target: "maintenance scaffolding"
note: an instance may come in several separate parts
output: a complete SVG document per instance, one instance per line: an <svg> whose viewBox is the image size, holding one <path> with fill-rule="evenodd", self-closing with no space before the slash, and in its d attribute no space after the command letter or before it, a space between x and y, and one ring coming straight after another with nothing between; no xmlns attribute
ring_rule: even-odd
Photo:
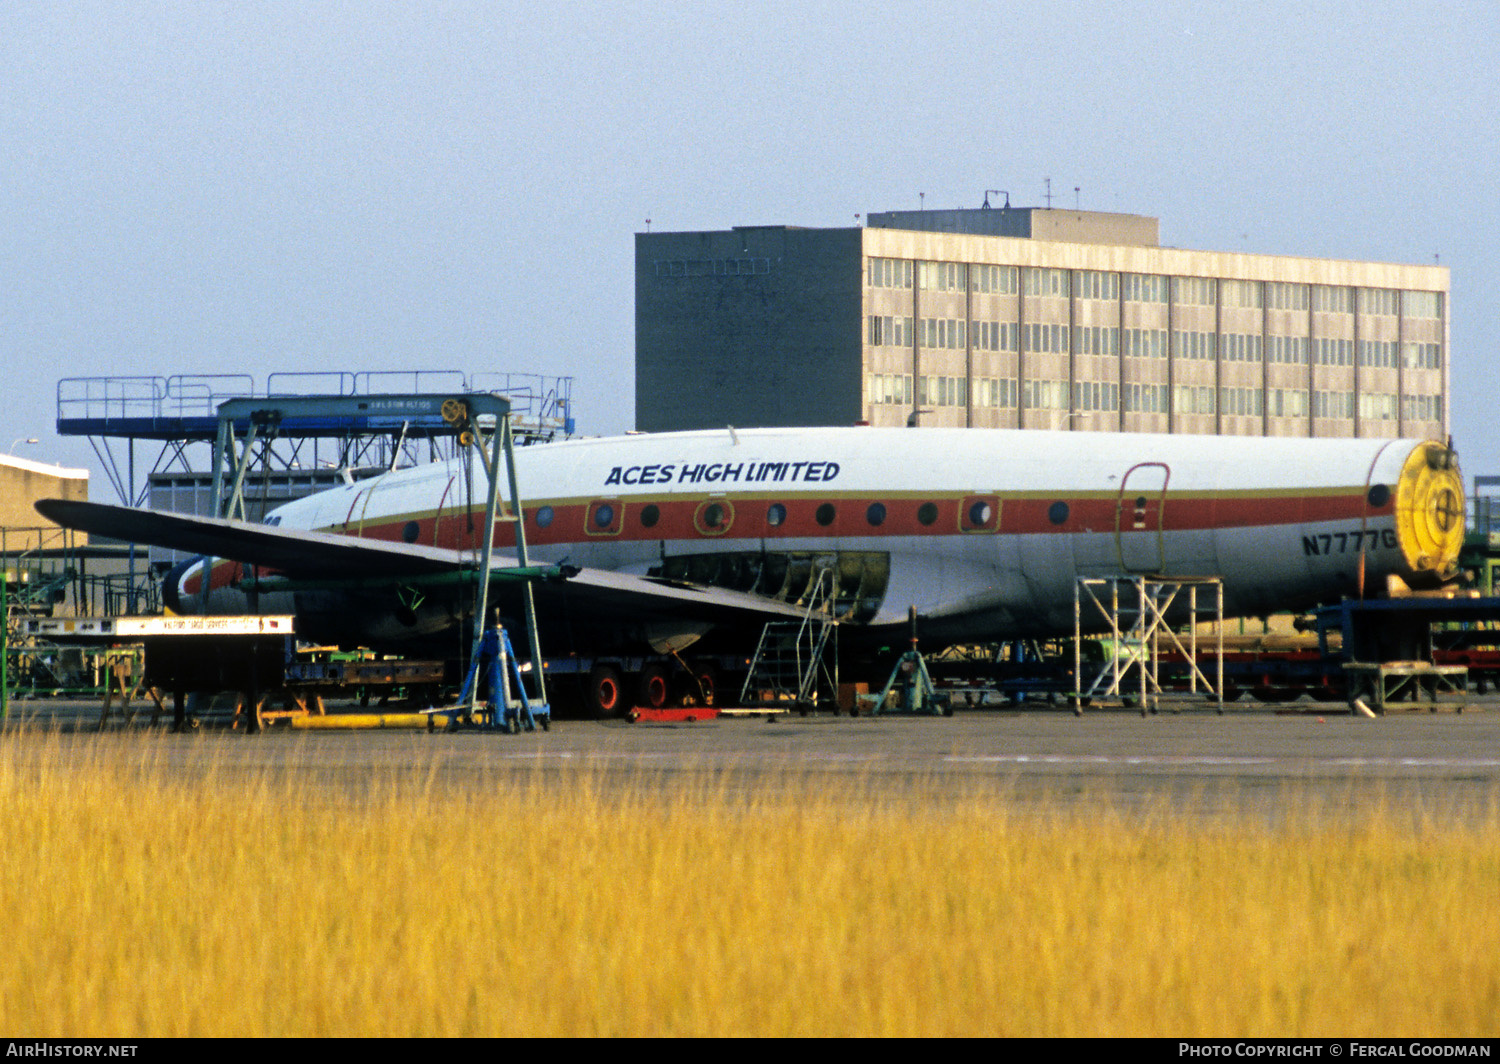
<svg viewBox="0 0 1500 1064"><path fill-rule="evenodd" d="M1087 701L1112 698L1137 702L1142 715L1156 712L1163 698L1207 698L1223 713L1223 586L1219 578L1173 578L1136 576L1077 579L1074 597L1074 711L1080 715ZM1167 689L1163 684L1159 666L1165 653L1171 653L1186 664L1186 689ZM1083 652L1085 629L1094 630L1103 622L1107 648L1102 660L1091 662L1092 674L1086 671ZM1211 652L1217 673L1212 681L1200 667L1200 651ZM1199 628L1211 626L1207 635L1202 635Z"/></svg>
<svg viewBox="0 0 1500 1064"><path fill-rule="evenodd" d="M351 399L405 395L413 397L479 393L505 399L511 408L511 431L520 444L571 436L575 430L571 393L573 377L450 370L272 372L260 386L250 374L235 374L62 378L57 385L57 430L60 435L86 436L120 501L129 506L144 505L150 477L175 471L194 474L188 451L195 445L215 445L220 438L220 408L229 401L244 401L251 409L271 401L328 396ZM452 430L438 417L374 406L335 418L311 414L281 420L275 433L261 435L257 457L261 471L385 469L448 457L455 453ZM137 443L161 445L138 481ZM249 423L235 426L242 435Z"/></svg>

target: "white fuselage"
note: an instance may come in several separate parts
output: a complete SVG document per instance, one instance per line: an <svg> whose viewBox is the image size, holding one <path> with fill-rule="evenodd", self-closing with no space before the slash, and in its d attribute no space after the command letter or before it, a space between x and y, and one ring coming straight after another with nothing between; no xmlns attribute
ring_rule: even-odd
<svg viewBox="0 0 1500 1064"><path fill-rule="evenodd" d="M1036 431L848 428L708 431L573 441L520 448L515 460L530 560L715 584L793 601L808 594L810 571L834 569L848 619L878 629L903 622L912 607L924 618L923 633L949 642L1071 631L1075 582L1080 577L1149 574L1222 577L1227 615L1254 615L1312 605L1382 585L1387 574L1410 575L1412 547L1402 542L1394 489L1420 440L1323 440ZM278 525L477 551L485 502L485 471L470 458L399 470L287 504L272 515ZM212 610L244 609L244 602L215 575ZM514 522L497 526L498 548L514 554ZM296 603L261 598L260 608L296 609Z"/></svg>

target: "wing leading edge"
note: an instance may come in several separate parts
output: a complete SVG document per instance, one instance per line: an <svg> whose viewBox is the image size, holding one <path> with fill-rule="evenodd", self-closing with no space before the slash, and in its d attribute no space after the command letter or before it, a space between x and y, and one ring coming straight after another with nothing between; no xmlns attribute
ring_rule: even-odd
<svg viewBox="0 0 1500 1064"><path fill-rule="evenodd" d="M276 527L235 520L184 515L104 504L53 499L38 501L34 507L45 517L61 526L124 541L143 543L219 558L224 558L274 569L292 578L346 578L432 575L477 567L471 556L455 550Z"/></svg>

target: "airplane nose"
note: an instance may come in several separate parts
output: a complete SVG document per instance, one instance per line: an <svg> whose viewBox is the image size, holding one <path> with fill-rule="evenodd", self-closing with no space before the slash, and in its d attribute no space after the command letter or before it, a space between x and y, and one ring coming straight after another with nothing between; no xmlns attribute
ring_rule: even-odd
<svg viewBox="0 0 1500 1064"><path fill-rule="evenodd" d="M1455 453L1444 445L1431 441L1418 445L1407 457L1398 479L1395 495L1395 516L1397 535L1407 564L1414 573L1446 580L1457 574L1459 553L1465 533L1465 511L1463 487Z"/></svg>
<svg viewBox="0 0 1500 1064"><path fill-rule="evenodd" d="M184 614L197 612L196 603L184 603L180 593L182 579L188 571L205 560L202 555L189 558L173 566L163 578L162 587L162 597L164 605L174 613Z"/></svg>

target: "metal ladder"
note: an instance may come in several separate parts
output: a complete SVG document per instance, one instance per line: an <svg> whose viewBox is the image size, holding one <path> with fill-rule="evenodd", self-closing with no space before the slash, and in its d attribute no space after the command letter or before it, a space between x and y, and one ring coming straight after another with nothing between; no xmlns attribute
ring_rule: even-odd
<svg viewBox="0 0 1500 1064"><path fill-rule="evenodd" d="M832 567L819 570L806 601L802 618L797 621L773 621L765 625L740 694L740 705L775 705L789 702L800 711L806 713L829 701L837 705L837 621L833 615L836 575ZM832 668L827 660L830 643L834 648Z"/></svg>

